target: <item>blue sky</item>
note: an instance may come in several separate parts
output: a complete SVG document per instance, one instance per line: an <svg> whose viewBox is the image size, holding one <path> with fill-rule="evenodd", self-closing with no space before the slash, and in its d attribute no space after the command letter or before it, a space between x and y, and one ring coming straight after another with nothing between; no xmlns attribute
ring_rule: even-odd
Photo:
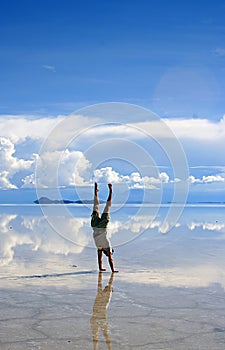
<svg viewBox="0 0 225 350"><path fill-rule="evenodd" d="M71 1L49 1L5 0L0 1L0 25L1 47L0 65L1 69L1 113L14 113L29 112L42 114L71 112L78 107L93 103L111 101L121 101L141 104L162 115L185 117L195 115L208 118L219 119L224 111L225 90L224 81L225 72L224 68L225 52L224 38L225 30L224 22L225 2L221 1L135 1Z"/></svg>
<svg viewBox="0 0 225 350"><path fill-rule="evenodd" d="M189 181L192 190L198 193L217 192L223 197L225 178L224 150L225 134L225 28L224 22L225 1L138 1L71 1L0 0L0 68L1 72L0 87L0 130L1 144L0 189L7 189L34 186L35 165L39 156L41 145L58 123L63 123L77 109L96 103L117 102L135 104L149 109L158 115L172 131L183 147L186 155L190 174ZM132 128L150 129L150 120L127 116L122 122L131 124L130 134L123 128L99 128L97 133L99 140L106 142L117 134L120 139L124 138L144 148L149 155L153 157L152 163L158 172L143 171L141 180L136 173L139 169L138 157L134 157L133 164L123 161L120 169L119 163L105 155L96 167L102 171L98 175L99 180L130 184L134 187L146 186L152 190L160 183L168 186L176 180L163 156ZM97 160L93 152L87 151L91 143L96 144L96 136L90 130L69 147L64 147L63 167L60 176L61 185L66 186L82 185L90 183ZM90 115L80 113L75 122L75 129L92 124L95 114L90 111ZM49 171L53 171L52 159L57 159L62 149L56 148L42 157L49 167ZM115 122L108 116L104 116L101 122ZM119 154L119 142L115 147ZM105 149L110 151L110 142ZM67 133L63 129L62 138ZM72 167L78 164L76 170Z"/></svg>

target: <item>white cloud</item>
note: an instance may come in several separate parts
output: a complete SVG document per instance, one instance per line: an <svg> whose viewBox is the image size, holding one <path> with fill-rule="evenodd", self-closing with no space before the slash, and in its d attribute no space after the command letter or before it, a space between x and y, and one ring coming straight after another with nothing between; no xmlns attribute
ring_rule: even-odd
<svg viewBox="0 0 225 350"><path fill-rule="evenodd" d="M91 166L90 162L86 159L83 153L79 151L71 151L67 150L63 153L62 157L62 161L60 165L59 174L61 181L64 182L64 185L76 185L78 186L88 184L90 180L90 175L88 170L89 170Z"/></svg>
<svg viewBox="0 0 225 350"><path fill-rule="evenodd" d="M176 137L179 139L188 138L186 139L209 140L214 140L225 136L225 116L223 116L220 121L216 122L201 118L162 118L164 119L136 122L119 125L114 124L110 125L104 124L92 129L88 130L87 137L94 137L98 138L102 136L109 138L113 135L119 138L134 139L148 138L149 135L155 138L167 138Z"/></svg>
<svg viewBox="0 0 225 350"><path fill-rule="evenodd" d="M188 224L188 228L192 231L196 229L196 228L200 228L204 230L215 231L224 231L225 227L225 224L209 222L192 222Z"/></svg>
<svg viewBox="0 0 225 350"><path fill-rule="evenodd" d="M193 184L196 183L210 183L225 182L225 177L220 174L216 174L218 175L214 175L202 176L202 178L197 178L193 176L194 175L189 176L189 182Z"/></svg>
<svg viewBox="0 0 225 350"><path fill-rule="evenodd" d="M154 177L143 176L143 178L139 172L132 172L131 174L127 175L122 175L117 172L110 167L106 167L94 170L94 177L96 182L111 183L117 184L122 183L127 183L129 186L129 188L137 188L156 189L155 185L163 183L169 183L169 178L168 174L164 172L160 173L158 178Z"/></svg>
<svg viewBox="0 0 225 350"><path fill-rule="evenodd" d="M55 66L51 65L42 65L43 68L50 71L55 72L56 72Z"/></svg>
<svg viewBox="0 0 225 350"><path fill-rule="evenodd" d="M51 187L55 188L59 186L74 186L72 185L80 186L89 184L90 180L89 168L92 167L90 163L85 157L83 153L79 151L70 151L66 148L65 152L58 151L52 152L46 152L42 154L37 161L38 164L37 181L36 185L39 187ZM34 176L24 178L24 184L28 185L29 181L32 185L34 182Z"/></svg>
<svg viewBox="0 0 225 350"><path fill-rule="evenodd" d="M168 183L169 181L169 177L167 173L163 172L159 174L159 177L162 183Z"/></svg>
<svg viewBox="0 0 225 350"><path fill-rule="evenodd" d="M132 125L147 131L151 134L156 137L172 137L174 132L174 134L179 140L186 139L192 139L200 141L207 140L207 141L216 140L223 138L225 138L225 116L223 116L218 122L214 122L207 119L203 119L199 118L198 119L192 118L184 119L186 118L163 118L162 121L166 123L173 133L170 134L167 133L167 129L161 127L161 123L157 121L148 121L137 123L130 124Z"/></svg>
<svg viewBox="0 0 225 350"><path fill-rule="evenodd" d="M0 117L0 133L5 140L4 153L1 149L0 188L15 188L18 184L13 182L12 178L17 172L30 169L30 173L23 176L23 187L30 187L35 186L32 165L34 161L32 153L29 161L15 156L15 152L21 143L26 151L26 158L29 158L29 139L40 142L46 140L43 158L44 169L51 174L60 151L65 151L59 170L59 179L62 185L86 184L90 182L90 163L96 164L94 151L89 158L89 150L86 157L83 152L102 140L114 139L131 140L127 152L123 154L123 158L130 160L127 155L134 151L133 160L134 164L145 165L149 160L147 156L142 154L139 147L136 154L134 145L139 143L148 145L148 138L145 133L146 130L155 137L177 137L183 144L190 163L200 166L207 163L207 159L218 161L222 157L225 138L225 116L218 123L204 119L162 119L172 131L171 135L167 135L167 127L161 128L161 123L157 121L150 121L119 125L99 124L96 117L96 127L89 128L91 118L78 115L72 117L58 116L54 118L36 118L32 116L1 116ZM96 179L103 182L125 183L134 188L154 188L158 185L179 181L179 179L171 180L169 174L163 171L157 176L152 177L145 172L143 176L138 172L127 174L106 167L95 172ZM222 173L208 174L204 171L203 175L190 174L189 183L223 183L225 178ZM106 153L99 145L98 152L98 159L101 159L101 154L110 155L111 142L106 145ZM73 141L74 134L80 133L78 137L80 143L79 154ZM120 143L112 145L116 148L114 156L119 152ZM48 176L43 174L42 179L42 185L44 185L44 178ZM50 186L52 179L45 179ZM147 151L151 156L152 149ZM66 142L70 140L70 145Z"/></svg>
<svg viewBox="0 0 225 350"><path fill-rule="evenodd" d="M8 139L4 137L0 137L0 188L16 188L16 187L12 182L12 176L21 171L30 169L34 162L34 160L30 160L18 159L18 158L14 156L15 151L14 144Z"/></svg>
<svg viewBox="0 0 225 350"><path fill-rule="evenodd" d="M190 175L189 178L189 182L192 183L201 183L201 180L197 178L196 178L192 175Z"/></svg>
<svg viewBox="0 0 225 350"><path fill-rule="evenodd" d="M38 119L33 116L20 116L0 115L0 135L1 135L11 140L14 144L16 143L25 141L28 137L34 140L41 140L46 138L51 130L61 121L65 118L61 116L54 118L38 118Z"/></svg>
<svg viewBox="0 0 225 350"><path fill-rule="evenodd" d="M205 119L199 119L191 118L185 119L167 118L157 121L134 122L129 124L115 125L117 124L101 124L102 120L97 128L85 129L89 127L90 118L77 115L72 117L70 125L62 124L61 132L62 134L70 132L72 137L74 130L74 123L76 123L76 128L83 128L87 138L99 138L101 135L108 138L117 136L116 137L128 139L147 138L145 131L156 137L164 137L173 136L173 133L180 139L186 138L199 140L217 140L225 137L225 116L222 117L220 121L215 122ZM70 122L70 116L63 116L39 118L34 116L24 115L19 116L9 115L0 115L0 135L7 137L14 142L19 142L29 137L33 139L45 139L57 124L60 128L60 123L68 119ZM163 123L167 124L169 129L162 127ZM167 132L170 128L172 132L169 136ZM63 127L68 126L67 130ZM96 124L98 121L96 118Z"/></svg>
<svg viewBox="0 0 225 350"><path fill-rule="evenodd" d="M223 182L225 181L224 177L223 177L220 175L210 175L208 176L203 176L202 178L202 182L206 183L219 182Z"/></svg>
<svg viewBox="0 0 225 350"><path fill-rule="evenodd" d="M142 138L147 136L141 132L136 126L135 124L120 124L122 125L114 124L99 124L98 127L92 128L86 131L86 137L90 137L98 139L102 137L105 139L109 139L110 137L126 139Z"/></svg>
<svg viewBox="0 0 225 350"><path fill-rule="evenodd" d="M1 159L0 163L1 165L1 169L12 169L12 171L16 171L22 169L27 169L31 166L32 162L33 161L26 161L22 159L19 159L13 156L15 152L14 144L8 139L3 137L0 137L0 155Z"/></svg>
<svg viewBox="0 0 225 350"><path fill-rule="evenodd" d="M17 187L17 186L11 183L10 180L10 175L8 171L1 171L0 174L0 189L16 189Z"/></svg>
<svg viewBox="0 0 225 350"><path fill-rule="evenodd" d="M114 183L114 184L123 182L129 179L128 178L126 175L125 177L121 175L117 172L112 169L112 167L105 167L103 168L94 170L94 177L96 182L110 183Z"/></svg>
<svg viewBox="0 0 225 350"><path fill-rule="evenodd" d="M22 180L23 185L21 186L24 188L34 188L36 183L35 180L35 176L33 172L32 174L28 175L23 179Z"/></svg>
<svg viewBox="0 0 225 350"><path fill-rule="evenodd" d="M194 139L200 141L204 140L209 141L221 140L225 138L225 115L219 122L215 122L205 119L163 119L172 130L179 139Z"/></svg>

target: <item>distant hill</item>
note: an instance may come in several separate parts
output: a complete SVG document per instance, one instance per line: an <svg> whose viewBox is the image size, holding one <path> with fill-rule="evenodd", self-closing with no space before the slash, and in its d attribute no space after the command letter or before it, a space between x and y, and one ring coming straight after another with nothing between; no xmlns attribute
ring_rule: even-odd
<svg viewBox="0 0 225 350"><path fill-rule="evenodd" d="M63 200L52 200L47 197L41 197L41 198L34 201L35 204L93 204L93 200L79 200L75 201L67 200L61 199Z"/></svg>

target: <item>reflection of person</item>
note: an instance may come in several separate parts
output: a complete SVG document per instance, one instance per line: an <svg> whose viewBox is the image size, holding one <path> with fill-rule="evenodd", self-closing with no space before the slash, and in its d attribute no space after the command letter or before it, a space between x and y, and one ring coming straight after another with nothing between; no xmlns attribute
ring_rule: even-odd
<svg viewBox="0 0 225 350"><path fill-rule="evenodd" d="M104 336L107 347L110 350L112 349L111 338L110 340L109 329L109 324L107 318L107 309L110 302L111 296L112 295L113 273L111 274L108 285L103 289L102 288L102 273L99 273L98 280L98 292L94 303L92 316L90 320L92 332L93 340L93 346L94 350L97 350L98 346L98 334L100 330L101 330Z"/></svg>
<svg viewBox="0 0 225 350"><path fill-rule="evenodd" d="M108 258L109 265L113 273L114 272L119 272L116 270L114 270L114 264L112 256L113 252L109 239L107 237L107 226L110 219L110 209L112 202L112 185L108 183L109 193L108 198L103 212L100 218L100 214L99 210L98 187L95 181L94 196L94 202L92 215L91 220L91 225L93 229L93 235L96 246L98 250L98 261L99 271L107 271L102 266L102 251Z"/></svg>

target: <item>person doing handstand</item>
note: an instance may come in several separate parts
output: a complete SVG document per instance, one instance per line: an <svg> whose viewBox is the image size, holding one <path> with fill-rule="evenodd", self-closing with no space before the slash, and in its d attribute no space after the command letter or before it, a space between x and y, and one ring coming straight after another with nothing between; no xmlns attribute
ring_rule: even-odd
<svg viewBox="0 0 225 350"><path fill-rule="evenodd" d="M103 212L100 217L99 204L98 191L98 186L95 181L94 192L94 198L93 211L91 217L91 226L93 229L93 235L96 246L98 250L98 264L100 273L107 270L102 267L102 251L108 258L109 265L113 273L118 271L114 269L114 264L112 256L114 250L112 249L111 244L107 236L107 226L109 222L110 218L110 210L112 202L112 184L108 184L109 192L108 198Z"/></svg>

